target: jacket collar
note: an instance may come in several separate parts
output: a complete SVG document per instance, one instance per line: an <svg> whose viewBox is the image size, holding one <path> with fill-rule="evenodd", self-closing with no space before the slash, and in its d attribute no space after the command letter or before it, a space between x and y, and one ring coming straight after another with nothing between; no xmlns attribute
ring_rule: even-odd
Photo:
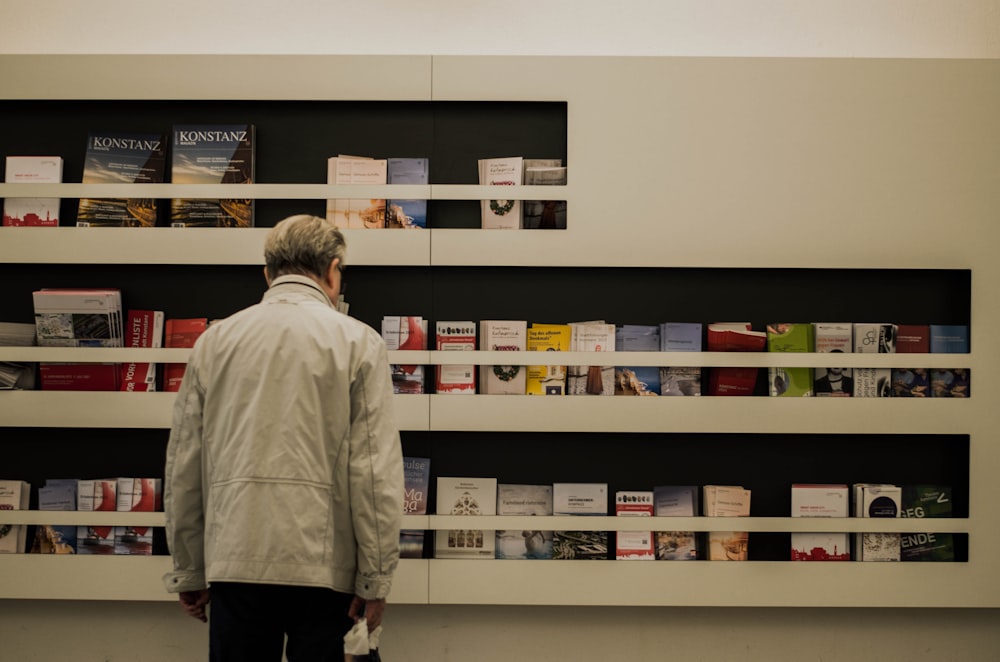
<svg viewBox="0 0 1000 662"><path fill-rule="evenodd" d="M309 296L332 307L334 307L328 296L314 280L306 276L294 274L280 276L272 281L270 287L264 294L262 300L265 301L283 294L295 292Z"/></svg>

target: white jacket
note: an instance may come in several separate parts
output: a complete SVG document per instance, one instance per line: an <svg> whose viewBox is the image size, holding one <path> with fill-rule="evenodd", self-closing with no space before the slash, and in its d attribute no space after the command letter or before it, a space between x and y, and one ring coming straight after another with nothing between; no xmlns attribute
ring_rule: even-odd
<svg viewBox="0 0 1000 662"><path fill-rule="evenodd" d="M167 539L175 570L163 576L168 592L198 590L215 581L321 586L371 599L386 597L397 562L403 491L402 454L392 406L391 375L384 342L372 328L335 310L324 292L308 277L284 276L274 280L261 302L210 326L195 344L176 403L167 451L164 493Z"/></svg>

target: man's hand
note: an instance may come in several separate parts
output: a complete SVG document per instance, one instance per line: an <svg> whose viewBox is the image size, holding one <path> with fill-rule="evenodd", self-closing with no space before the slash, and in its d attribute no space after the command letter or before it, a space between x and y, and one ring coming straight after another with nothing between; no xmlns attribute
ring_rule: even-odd
<svg viewBox="0 0 1000 662"><path fill-rule="evenodd" d="M379 599L365 600L356 594L352 601L349 611L349 616L356 621L360 619L363 613L366 620L369 632L372 631L381 624L386 603L385 599Z"/></svg>
<svg viewBox="0 0 1000 662"><path fill-rule="evenodd" d="M195 591L185 591L179 593L180 604L187 614L203 622L207 622L206 607L210 599L210 594L208 588Z"/></svg>

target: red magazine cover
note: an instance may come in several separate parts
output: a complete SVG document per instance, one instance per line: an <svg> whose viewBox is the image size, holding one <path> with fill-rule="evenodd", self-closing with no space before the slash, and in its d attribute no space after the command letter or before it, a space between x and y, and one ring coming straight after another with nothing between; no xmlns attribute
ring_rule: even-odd
<svg viewBox="0 0 1000 662"><path fill-rule="evenodd" d="M164 311L140 310L128 310L125 330L125 346L132 348L156 348L162 346L164 319ZM136 391L143 392L156 390L156 363L122 363L122 368L120 391Z"/></svg>
<svg viewBox="0 0 1000 662"><path fill-rule="evenodd" d="M167 319L165 323L165 337L164 342L166 348L188 348L193 347L198 337L207 329L208 323L207 318L188 318L186 319ZM175 392L179 390L184 374L186 363L169 363L164 365L164 391Z"/></svg>

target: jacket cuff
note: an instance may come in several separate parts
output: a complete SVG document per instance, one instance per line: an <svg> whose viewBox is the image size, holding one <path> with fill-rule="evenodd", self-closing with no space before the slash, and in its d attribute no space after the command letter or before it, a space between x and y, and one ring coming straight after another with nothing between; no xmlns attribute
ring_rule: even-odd
<svg viewBox="0 0 1000 662"><path fill-rule="evenodd" d="M391 576L383 576L367 577L362 575L358 575L355 584L355 594L365 600L376 599L383 599L388 596L391 586Z"/></svg>
<svg viewBox="0 0 1000 662"><path fill-rule="evenodd" d="M175 571L166 573L163 577L164 584L168 593L177 593L189 591L195 591L207 588L203 571Z"/></svg>

